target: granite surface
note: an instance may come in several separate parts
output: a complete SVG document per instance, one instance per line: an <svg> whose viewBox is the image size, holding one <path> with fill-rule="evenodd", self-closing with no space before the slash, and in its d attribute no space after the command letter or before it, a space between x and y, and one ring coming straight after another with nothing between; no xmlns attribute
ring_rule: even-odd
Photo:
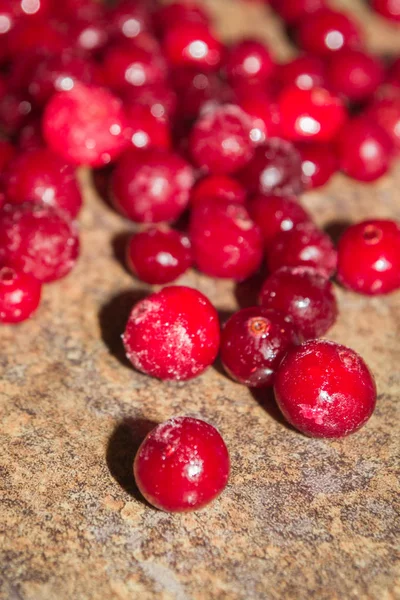
<svg viewBox="0 0 400 600"><path fill-rule="evenodd" d="M95 192L88 172L81 172L87 202L81 218L83 248L80 263L69 278L45 288L43 305L33 320L18 327L0 328L0 559L0 598L11 600L226 600L307 599L328 600L362 599L393 600L399 597L399 490L400 294L374 300L337 289L342 314L328 337L353 347L363 355L376 375L379 397L376 412L364 430L342 441L311 440L285 426L269 394L254 395L213 368L197 380L185 384L161 383L133 371L124 358L120 338L131 304L147 290L132 279L116 259L130 225L105 205ZM149 507L139 498L130 470L136 447L152 425L180 413L206 418L220 429L231 451L232 473L229 486L219 500L201 512L181 516L165 514ZM344 223L370 216L385 216L400 219L400 168L371 186L360 185L338 174L327 188L303 197L318 222L336 233ZM260 4L231 0L206 2L219 18L219 28L228 39L247 32L265 37L282 57L290 55L279 21ZM224 314L253 301L253 288L213 281L192 271L179 282L201 289ZM400 34L368 13L362 2L341 2L355 10L365 22L370 47L384 51L400 49Z"/></svg>

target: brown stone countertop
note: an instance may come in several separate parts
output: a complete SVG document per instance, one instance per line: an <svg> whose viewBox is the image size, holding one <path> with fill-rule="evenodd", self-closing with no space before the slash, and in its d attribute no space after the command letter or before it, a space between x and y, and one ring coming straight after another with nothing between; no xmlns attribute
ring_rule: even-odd
<svg viewBox="0 0 400 600"><path fill-rule="evenodd" d="M393 600L400 597L395 576L399 574L399 490L400 294L370 299L337 289L342 314L328 337L349 345L361 353L376 375L380 398L373 418L358 434L341 441L310 440L285 426L270 396L257 397L213 368L196 380L184 384L162 383L137 373L124 360L120 336L134 298L144 292L113 256L130 225L105 205L94 192L89 173L81 174L87 202L81 216L82 258L70 277L45 289L42 306L34 319L17 327L0 328L0 555L1 559L0 598L10 600L276 600L333 600L362 599ZM171 515L147 507L138 497L130 471L136 446L152 424L182 413L202 417L219 427L230 449L232 461L231 483L221 497L208 508L195 514ZM373 185L361 185L338 174L327 188L305 195L304 202L320 224L335 229L339 223L373 216L400 218L400 164L396 170ZM262 4L235 0L210 0L206 3L216 15L219 28L227 38L253 33L266 39L282 58L290 54L280 21ZM253 302L242 285L236 292L230 282L216 282L193 271L179 281L201 289L222 312L234 310L240 302ZM384 52L400 50L400 32L372 15L361 1L342 0L341 5L353 9L365 24L370 47Z"/></svg>

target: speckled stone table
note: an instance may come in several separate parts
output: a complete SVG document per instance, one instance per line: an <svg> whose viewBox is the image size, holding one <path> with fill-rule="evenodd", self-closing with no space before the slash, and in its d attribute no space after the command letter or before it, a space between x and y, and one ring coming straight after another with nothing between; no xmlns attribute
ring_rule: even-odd
<svg viewBox="0 0 400 600"><path fill-rule="evenodd" d="M342 441L309 440L285 426L269 394L254 395L213 368L195 381L183 384L161 383L133 371L124 358L120 338L131 304L147 290L135 283L115 257L130 225L108 208L94 192L89 173L81 173L87 203L82 214L82 259L71 277L45 288L43 305L34 319L16 328L1 327L0 334L0 489L0 598L11 600L226 600L306 599L329 600L363 599L392 600L400 597L395 576L399 574L399 490L400 294L380 299L365 298L337 289L342 315L328 337L352 346L363 355L376 375L379 393L376 412L362 432ZM181 413L206 418L221 430L232 456L232 475L228 488L219 500L202 512L178 516L155 511L140 500L132 478L131 467L137 445L153 424ZM318 222L335 232L341 224L369 216L400 218L400 168L370 187L358 184L338 175L327 188L303 197ZM231 0L206 2L219 18L218 25L227 39L250 32L265 38L282 58L293 50L285 44L281 23L262 4ZM225 282L217 283L192 271L180 283L200 288L224 314L253 300L252 289ZM400 34L370 15L362 3L342 1L365 21L370 46L377 51L400 50Z"/></svg>

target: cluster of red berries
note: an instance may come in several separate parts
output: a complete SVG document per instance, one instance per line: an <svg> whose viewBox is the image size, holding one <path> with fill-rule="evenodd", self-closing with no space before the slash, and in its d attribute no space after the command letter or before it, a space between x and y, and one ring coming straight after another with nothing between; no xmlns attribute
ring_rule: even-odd
<svg viewBox="0 0 400 600"><path fill-rule="evenodd" d="M92 0L2 0L0 11L0 221L0 322L15 323L28 319L40 303L41 285L62 278L71 271L80 253L76 221L82 202L74 168L80 165L110 168L110 194L115 209L132 222L144 225L127 243L127 265L138 278L149 284L171 283L193 265L209 276L243 281L258 272L265 260L269 275L261 289L259 306L242 310L230 317L221 334L217 311L198 290L175 285L150 295L133 308L123 338L128 358L138 370L163 380L187 380L200 375L220 354L224 367L234 380L250 387L274 386L277 402L288 421L306 435L337 438L358 430L372 414L376 399L375 382L363 360L351 349L320 339L336 321L338 310L331 276L351 290L368 295L389 293L400 287L400 225L394 221L373 219L349 227L336 248L298 201L302 191L324 185L338 169L359 181L372 181L387 172L400 144L400 59L388 66L365 50L358 26L348 16L330 9L323 0L273 0L272 5L291 28L303 54L285 64L278 64L263 43L247 38L226 48L214 33L208 15L190 0L162 6L146 0L123 0L109 7ZM142 493L153 504L167 510L188 510L201 507L222 492L229 475L229 457L223 440L210 424L180 417L156 428L145 440L135 461L135 475ZM374 2L381 13L395 13L395 2ZM172 229L178 218L186 226Z"/></svg>

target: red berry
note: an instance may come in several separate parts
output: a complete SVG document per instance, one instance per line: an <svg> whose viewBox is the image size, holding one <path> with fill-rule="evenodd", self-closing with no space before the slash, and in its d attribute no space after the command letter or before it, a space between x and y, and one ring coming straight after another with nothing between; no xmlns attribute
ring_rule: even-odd
<svg viewBox="0 0 400 600"><path fill-rule="evenodd" d="M210 30L208 26L200 23L189 22L185 22L183 28L180 23L176 23L166 31L163 45L166 57L169 63L174 67L185 66L196 66L200 69L207 70L217 70L220 66L223 47Z"/></svg>
<svg viewBox="0 0 400 600"><path fill-rule="evenodd" d="M346 287L362 294L371 295L386 294L400 288L400 224L394 221L377 219L362 222L348 228L340 239L338 249L338 280Z"/></svg>
<svg viewBox="0 0 400 600"><path fill-rule="evenodd" d="M301 154L303 177L308 189L312 189L320 187L327 183L338 169L338 161L334 149L331 144L315 143L298 143L297 148Z"/></svg>
<svg viewBox="0 0 400 600"><path fill-rule="evenodd" d="M282 232L276 236L268 249L267 258L267 263L271 273L285 266L290 267L305 266L312 267L316 269L322 274L329 278L335 272L337 264L337 253L329 236L319 229L311 222L306 222L298 225L291 230Z"/></svg>
<svg viewBox="0 0 400 600"><path fill-rule="evenodd" d="M141 149L157 148L167 150L171 147L171 141L170 130L167 122L153 115L150 108L137 104L127 105L125 110L127 121L127 129L126 134L131 141L134 148Z"/></svg>
<svg viewBox="0 0 400 600"><path fill-rule="evenodd" d="M147 501L155 507L168 512L184 512L197 510L205 506L218 497L227 485L230 469L229 453L219 432L211 425L201 420L188 417L176 417L158 426L145 438L139 449L134 462L134 474L138 488Z"/></svg>
<svg viewBox="0 0 400 600"><path fill-rule="evenodd" d="M146 3L142 1L133 2L130 0L122 0L116 5L111 7L107 15L108 26L110 34L114 37L131 39L135 38L144 31L148 31L151 27L150 18L150 14L146 7Z"/></svg>
<svg viewBox="0 0 400 600"><path fill-rule="evenodd" d="M135 87L132 86L124 91L122 95L124 99L126 106L135 106L139 105L144 106L150 109L152 115L156 118L162 120L167 120L175 115L176 110L177 100L175 92L165 83L159 83L157 84L147 85Z"/></svg>
<svg viewBox="0 0 400 600"><path fill-rule="evenodd" d="M131 86L138 87L145 85L151 85L165 82L166 76L166 65L162 57L156 53L147 50L133 43L125 43L110 48L105 54L103 61L103 72L105 81L107 85L118 92L123 92L126 88Z"/></svg>
<svg viewBox="0 0 400 600"><path fill-rule="evenodd" d="M127 356L136 369L146 374L165 380L189 380L199 375L213 363L218 353L220 337L218 314L207 298L197 290L181 286L171 286L151 295L134 306L128 321L123 338Z"/></svg>
<svg viewBox="0 0 400 600"><path fill-rule="evenodd" d="M276 370L289 348L294 345L300 343L298 335L290 318L279 312L261 307L253 307L243 309L233 315L224 326L221 336L221 358L223 366L233 379L249 387L259 388L272 385Z"/></svg>
<svg viewBox="0 0 400 600"><path fill-rule="evenodd" d="M155 13L155 28L162 34L175 27L177 23L181 24L185 29L188 23L201 24L205 26L209 23L209 19L206 13L198 3L187 0L183 2L173 2L167 5L160 6Z"/></svg>
<svg viewBox="0 0 400 600"><path fill-rule="evenodd" d="M314 269L309 267L297 267L293 268L283 267L269 276L263 285L260 296L260 304L265 308L279 310L291 317L293 323L299 333L306 339L323 336L335 323L338 315L338 308L332 283Z"/></svg>
<svg viewBox="0 0 400 600"><path fill-rule="evenodd" d="M277 0L274 6L278 12L282 19L284 19L288 24L292 25L298 23L301 19L306 18L310 15L318 11L326 6L326 0Z"/></svg>
<svg viewBox="0 0 400 600"><path fill-rule="evenodd" d="M192 167L177 155L159 150L151 150L133 151L126 152L118 162L112 178L112 190L115 207L125 216L138 223L153 223L176 220L185 209L189 201L190 190L193 184L194 178Z"/></svg>
<svg viewBox="0 0 400 600"><path fill-rule="evenodd" d="M246 201L246 191L240 183L231 177L222 175L209 175L198 181L192 190L191 195L191 203L193 207L206 201L213 200L224 203L231 203L244 204Z"/></svg>
<svg viewBox="0 0 400 600"><path fill-rule="evenodd" d="M251 220L247 211L243 206L236 204L223 204L210 201L197 205L192 212L190 230L190 235L193 247L194 259L199 270L210 276L222 278L230 278L241 281L247 278L256 272L261 264L263 256L262 240L260 231L256 224Z"/></svg>
<svg viewBox="0 0 400 600"><path fill-rule="evenodd" d="M41 283L31 275L7 266L0 268L0 323L18 323L24 321L30 317L39 306L41 295Z"/></svg>
<svg viewBox="0 0 400 600"><path fill-rule="evenodd" d="M304 18L300 21L297 33L297 39L300 46L305 50L313 54L321 56L328 56L344 48L359 47L361 44L361 36L358 26L345 14L326 8Z"/></svg>
<svg viewBox="0 0 400 600"><path fill-rule="evenodd" d="M228 80L232 85L239 84L257 83L262 85L266 83L273 73L276 68L269 51L264 44L256 40L248 39L244 39L234 44L228 51L224 64L224 69Z"/></svg>
<svg viewBox="0 0 400 600"><path fill-rule="evenodd" d="M387 74L386 81L389 85L397 87L400 87L400 57L393 61Z"/></svg>
<svg viewBox="0 0 400 600"><path fill-rule="evenodd" d="M330 87L337 93L343 95L353 102L362 102L368 100L382 82L384 78L384 69L381 61L377 58L363 51L352 49L345 49L339 52L334 53L330 59L327 72L327 77Z"/></svg>
<svg viewBox="0 0 400 600"><path fill-rule="evenodd" d="M100 18L103 14L104 8L101 3L91 0L64 0L61 2L53 2L53 13L60 19L67 22L72 19L75 20L94 20Z"/></svg>
<svg viewBox="0 0 400 600"><path fill-rule="evenodd" d="M107 27L107 23L103 17L93 19L91 18L74 21L70 23L69 32L72 39L74 48L80 53L88 55L104 50L109 41L109 37Z"/></svg>
<svg viewBox="0 0 400 600"><path fill-rule="evenodd" d="M101 166L109 163L113 160L123 151L127 144L124 134L127 124L121 101L107 90L99 87L91 87L77 83L70 92L58 92L52 97L45 110L43 120L43 126L44 136L51 149L62 156L67 160L79 164L86 164L92 166Z"/></svg>
<svg viewBox="0 0 400 600"><path fill-rule="evenodd" d="M15 155L15 149L13 145L9 142L3 139L0 139L0 174L2 174L7 165Z"/></svg>
<svg viewBox="0 0 400 600"><path fill-rule="evenodd" d="M9 163L3 176L3 184L8 203L17 204L22 204L27 201L54 207L63 210L73 218L77 216L82 204L82 200L75 174L75 169L48 149L43 148L19 154Z"/></svg>
<svg viewBox="0 0 400 600"><path fill-rule="evenodd" d="M22 56L24 54L28 55L31 52L43 52L50 55L58 54L72 47L73 40L66 30L64 26L57 22L47 18L45 19L25 20L20 20L10 33L8 40L10 54L14 57Z"/></svg>
<svg viewBox="0 0 400 600"><path fill-rule="evenodd" d="M398 154L400 151L400 92L386 97L375 99L368 108L365 114L368 120L373 123L376 123L384 129L391 139Z"/></svg>
<svg viewBox="0 0 400 600"><path fill-rule="evenodd" d="M10 92L0 97L0 129L4 134L14 135L26 122L32 111L32 102L26 95L18 92Z"/></svg>
<svg viewBox="0 0 400 600"><path fill-rule="evenodd" d="M282 135L282 117L278 103L270 98L267 94L261 92L256 94L251 92L247 95L243 95L239 101L241 108L250 116L252 123L250 134L250 138L254 145L264 144L268 138L279 137Z"/></svg>
<svg viewBox="0 0 400 600"><path fill-rule="evenodd" d="M23 127L19 130L18 135L17 141L18 145L18 149L23 152L27 151L32 150L42 149L45 145L43 138L42 131L42 125L41 120L37 116L33 116L29 121L28 119Z"/></svg>
<svg viewBox="0 0 400 600"><path fill-rule="evenodd" d="M192 261L191 245L188 237L180 232L166 228L159 227L137 233L130 238L127 249L127 262L130 269L140 280L150 284L164 284L173 282L190 268Z"/></svg>
<svg viewBox="0 0 400 600"><path fill-rule="evenodd" d="M340 135L337 141L337 150L340 169L349 176L357 180L368 182L376 180L389 170L393 148L391 140L385 130L365 116L361 116L347 123Z"/></svg>
<svg viewBox="0 0 400 600"><path fill-rule="evenodd" d="M355 352L349 348L327 340L312 340L289 351L277 372L274 391L278 405L286 419L296 428L308 436L324 438L340 438L355 432L363 426L373 413L376 402L376 387L373 377L363 359Z"/></svg>
<svg viewBox="0 0 400 600"><path fill-rule="evenodd" d="M76 263L79 253L79 240L75 225L60 213L52 208L27 203L21 206L5 206L0 214L0 262L14 268L31 274L41 282L49 282L60 279L68 274Z"/></svg>
<svg viewBox="0 0 400 600"><path fill-rule="evenodd" d="M210 110L201 116L194 126L190 138L190 149L194 160L198 166L203 167L214 174L228 174L236 171L248 163L253 154L253 146L250 139L251 120L240 107L233 105L225 105Z"/></svg>
<svg viewBox="0 0 400 600"><path fill-rule="evenodd" d="M400 22L400 0L372 0L372 6L374 10L384 17L388 19L396 22Z"/></svg>
<svg viewBox="0 0 400 600"><path fill-rule="evenodd" d="M309 90L315 87L326 87L326 68L324 62L319 58L313 55L301 55L287 63L280 65L277 75L282 88L295 86L302 90Z"/></svg>

